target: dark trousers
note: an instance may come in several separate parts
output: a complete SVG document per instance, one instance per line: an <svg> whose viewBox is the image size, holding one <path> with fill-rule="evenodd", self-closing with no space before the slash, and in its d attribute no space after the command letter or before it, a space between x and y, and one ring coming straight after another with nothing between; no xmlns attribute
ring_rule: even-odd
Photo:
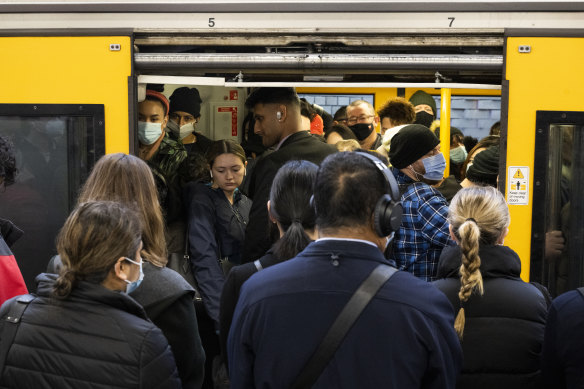
<svg viewBox="0 0 584 389"><path fill-rule="evenodd" d="M195 303L199 333L206 356L205 365L205 374L202 389L214 389L213 376L213 361L216 356L220 355L220 347L219 338L215 331L214 321L209 317L201 301L200 303Z"/></svg>

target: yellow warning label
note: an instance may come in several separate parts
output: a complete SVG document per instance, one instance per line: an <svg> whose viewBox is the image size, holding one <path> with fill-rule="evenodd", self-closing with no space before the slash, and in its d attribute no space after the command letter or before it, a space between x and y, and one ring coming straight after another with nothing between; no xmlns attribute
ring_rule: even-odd
<svg viewBox="0 0 584 389"><path fill-rule="evenodd" d="M520 169L517 169L516 173L513 176L514 179L523 179L525 178Z"/></svg>

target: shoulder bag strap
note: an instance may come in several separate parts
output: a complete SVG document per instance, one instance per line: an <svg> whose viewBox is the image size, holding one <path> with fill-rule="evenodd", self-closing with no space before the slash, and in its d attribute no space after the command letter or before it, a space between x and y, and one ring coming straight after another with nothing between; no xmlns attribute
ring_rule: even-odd
<svg viewBox="0 0 584 389"><path fill-rule="evenodd" d="M332 325L322 341L291 387L295 389L300 389L311 388L320 376L340 345L346 335L370 301L376 295L379 290L398 270L390 266L381 264L376 267L354 293Z"/></svg>
<svg viewBox="0 0 584 389"><path fill-rule="evenodd" d="M10 307L7 316L2 320L4 321L2 337L0 344L0 378L2 375L6 358L10 348L15 338L22 317L29 304L37 297L29 294L16 298Z"/></svg>

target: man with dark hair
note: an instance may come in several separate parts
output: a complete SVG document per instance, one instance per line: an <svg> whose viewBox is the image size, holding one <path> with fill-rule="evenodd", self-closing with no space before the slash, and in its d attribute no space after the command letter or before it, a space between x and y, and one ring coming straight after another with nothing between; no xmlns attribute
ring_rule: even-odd
<svg viewBox="0 0 584 389"><path fill-rule="evenodd" d="M17 228L10 220L0 219L0 305L5 301L15 296L28 293L24 280L14 256L9 247L23 235L23 231ZM13 143L0 135L0 187L4 187L14 183L17 170Z"/></svg>
<svg viewBox="0 0 584 389"><path fill-rule="evenodd" d="M386 157L389 150L390 142L394 135L403 127L414 122L416 116L413 105L402 97L397 97L387 101L378 112L381 125L382 145L376 150Z"/></svg>
<svg viewBox="0 0 584 389"><path fill-rule="evenodd" d="M340 141L345 140L351 139L357 141L355 134L350 130L350 128L345 125L341 124L333 125L329 131L325 133L325 139L328 144L335 144Z"/></svg>
<svg viewBox="0 0 584 389"><path fill-rule="evenodd" d="M245 234L245 240L243 252L243 262L249 262L254 261L264 255L273 242L269 232L269 220L266 205L270 195L270 188L279 168L288 161L295 159L303 159L318 164L328 155L337 151L334 147L323 142L302 129L302 120L300 116L300 100L294 88L258 88L251 93L245 103L247 108L253 110L255 122L254 132L262 137L262 142L265 147L275 146L275 151L261 157L255 165L250 179L249 194L253 201L249 215L249 221Z"/></svg>
<svg viewBox="0 0 584 389"><path fill-rule="evenodd" d="M375 127L379 122L379 118L376 114L373 106L369 102L362 100L357 100L350 103L347 107L347 122L349 127L355 135L362 149L367 150L376 150L381 144L381 136L375 131Z"/></svg>
<svg viewBox="0 0 584 389"><path fill-rule="evenodd" d="M389 237L380 235L374 223L376 206L389 189L388 179L374 162L359 153L345 152L331 155L324 160L316 178L314 200L319 238L294 258L256 273L244 284L239 298L229 336L228 347L232 388L270 387L289 388L300 374L346 303L364 280L379 266L389 270L393 264L382 256ZM390 280L384 283L344 337L341 344L315 381L314 388L454 388L462 359L460 344L453 328L454 315L448 300L435 288L405 272L396 272Z"/></svg>
<svg viewBox="0 0 584 389"><path fill-rule="evenodd" d="M202 100L196 88L180 87L174 91L170 97L169 112L169 119L166 129L172 139L178 142L182 143L188 154L188 181L210 181L208 164L205 156L213 141L195 130L201 116L201 106Z"/></svg>
<svg viewBox="0 0 584 389"><path fill-rule="evenodd" d="M347 120L346 106L344 106L340 108L334 113L333 120L333 125L341 124L346 126L348 118Z"/></svg>
<svg viewBox="0 0 584 389"><path fill-rule="evenodd" d="M435 279L437 271L440 254L445 246L454 244L449 235L449 225L447 219L448 205L444 197L432 186L442 181L446 163L439 147L439 140L427 127L417 124L412 124L401 129L391 140L389 156L395 178L400 186L400 190L402 194L401 200L404 210L404 214L400 228L396 233L390 257L395 260L399 269L407 271L424 280L431 281Z"/></svg>

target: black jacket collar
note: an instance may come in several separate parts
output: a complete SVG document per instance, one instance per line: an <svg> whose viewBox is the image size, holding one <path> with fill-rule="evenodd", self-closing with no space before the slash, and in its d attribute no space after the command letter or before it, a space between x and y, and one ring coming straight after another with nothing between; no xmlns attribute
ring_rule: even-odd
<svg viewBox="0 0 584 389"><path fill-rule="evenodd" d="M145 320L149 320L143 308L132 298L125 293L121 292L112 291L106 288L101 285L85 281L79 281L73 288L66 300L77 301L85 301L90 304L92 302L102 303L127 312L137 316ZM52 298L52 292L53 286L58 276L56 274L42 273L36 277L37 287L37 296L43 297Z"/></svg>
<svg viewBox="0 0 584 389"><path fill-rule="evenodd" d="M481 245L479 248L479 255L481 259L481 263L480 268L483 278L495 278L499 277L516 278L520 278L521 268L521 263L517 254L509 247L497 245ZM437 274L437 278L459 278L459 269L461 265L461 258L462 254L459 246L448 246L443 249L440 257Z"/></svg>

